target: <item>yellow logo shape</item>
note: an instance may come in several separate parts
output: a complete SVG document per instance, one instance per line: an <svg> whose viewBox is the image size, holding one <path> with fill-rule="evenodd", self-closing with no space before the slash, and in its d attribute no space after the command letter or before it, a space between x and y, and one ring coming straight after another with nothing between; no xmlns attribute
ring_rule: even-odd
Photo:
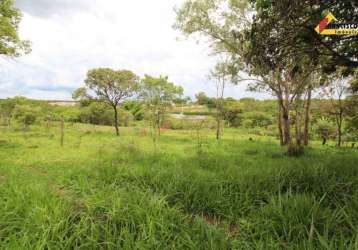
<svg viewBox="0 0 358 250"><path fill-rule="evenodd" d="M358 35L358 24L352 23L338 23L334 25L334 28L327 28L328 25L334 21L338 21L333 14L329 12L327 16L322 20L321 21L315 29L316 32L321 35Z"/></svg>

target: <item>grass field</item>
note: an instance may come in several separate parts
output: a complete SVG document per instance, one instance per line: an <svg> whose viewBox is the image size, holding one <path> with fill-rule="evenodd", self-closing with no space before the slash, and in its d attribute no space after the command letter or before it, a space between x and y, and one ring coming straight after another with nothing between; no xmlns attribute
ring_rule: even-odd
<svg viewBox="0 0 358 250"><path fill-rule="evenodd" d="M205 130L198 136L195 131L164 131L158 145L154 147L152 139L139 128L121 128L122 137L114 137L112 128L75 125L66 128L64 148L60 147L58 127L45 132L44 128L32 128L28 133L0 130L0 245L2 249L358 249L358 152L351 149L324 148L316 145L308 149L305 156L300 158L288 158L273 138L257 137L243 134L238 130L227 130L223 140L219 143L214 140L214 131Z"/></svg>

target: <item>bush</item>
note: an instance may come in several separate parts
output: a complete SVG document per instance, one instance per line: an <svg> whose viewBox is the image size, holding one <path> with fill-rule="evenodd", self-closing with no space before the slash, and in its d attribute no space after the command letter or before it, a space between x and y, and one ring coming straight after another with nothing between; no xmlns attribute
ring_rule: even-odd
<svg viewBox="0 0 358 250"><path fill-rule="evenodd" d="M225 102L224 109L224 114L225 120L227 120L231 128L232 127L238 127L241 125L242 121L242 116L241 118L242 111L241 107L238 104L229 102Z"/></svg>
<svg viewBox="0 0 358 250"><path fill-rule="evenodd" d="M133 117L134 120L139 121L143 120L144 118L144 114L145 112L143 107L141 103L137 101L128 101L123 104L123 109L131 113Z"/></svg>
<svg viewBox="0 0 358 250"><path fill-rule="evenodd" d="M197 129L199 125L203 125L201 127L203 128L212 129L216 127L216 123L214 119L212 118L207 118L204 120L184 119L166 118L164 122L162 127L167 129L180 130L193 130Z"/></svg>
<svg viewBox="0 0 358 250"><path fill-rule="evenodd" d="M28 128L27 127L34 124L39 115L40 111L40 109L38 108L32 107L29 105L16 105L14 111L14 118L24 126L24 128Z"/></svg>
<svg viewBox="0 0 358 250"><path fill-rule="evenodd" d="M113 123L113 109L104 103L98 102L92 102L89 106L81 108L80 110L79 117L79 121L83 123L89 123L99 125L106 125L111 126Z"/></svg>
<svg viewBox="0 0 358 250"><path fill-rule="evenodd" d="M251 126L248 121L247 123L246 121L246 126L253 127L266 127L273 124L273 120L272 116L265 114L267 113L254 111L252 112L248 112L244 114L244 120L247 120L251 121Z"/></svg>
<svg viewBox="0 0 358 250"><path fill-rule="evenodd" d="M253 121L251 120L246 119L244 120L243 120L241 124L246 128L250 128L255 127L253 125Z"/></svg>
<svg viewBox="0 0 358 250"><path fill-rule="evenodd" d="M118 111L118 117L119 123L121 126L128 127L133 125L134 117L131 112L120 109Z"/></svg>
<svg viewBox="0 0 358 250"><path fill-rule="evenodd" d="M323 144L325 144L325 141L329 139L329 138L333 136L335 129L334 125L329 121L327 119L321 118L323 119L318 120L315 126L315 131L317 136L323 139Z"/></svg>

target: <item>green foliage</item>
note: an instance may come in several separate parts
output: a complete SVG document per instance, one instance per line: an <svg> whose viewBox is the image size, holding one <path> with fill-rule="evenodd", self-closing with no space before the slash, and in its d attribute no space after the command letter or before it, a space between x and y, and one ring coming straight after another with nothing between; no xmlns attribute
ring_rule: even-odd
<svg viewBox="0 0 358 250"><path fill-rule="evenodd" d="M14 115L13 113L14 118L26 127L33 125L38 117L39 113L39 108L35 108L28 105L16 105L14 109Z"/></svg>
<svg viewBox="0 0 358 250"><path fill-rule="evenodd" d="M192 119L184 119L166 118L163 123L163 127L168 129L179 130L194 130L198 128L200 125L200 128L205 129L213 129L216 127L216 123L214 119L215 118L209 117L204 120Z"/></svg>
<svg viewBox="0 0 358 250"><path fill-rule="evenodd" d="M242 116L243 111L240 104L238 102L231 100L225 100L224 103L223 107L224 119L230 123L228 124L232 127L238 127L241 125L242 121Z"/></svg>
<svg viewBox="0 0 358 250"><path fill-rule="evenodd" d="M66 147L61 148L57 140L60 136L56 132L53 139L40 129L34 130L25 139L20 132L4 132L1 137L7 140L0 143L0 237L0 245L6 249L104 249L118 248L126 249L237 249L355 249L358 241L357 234L358 185L357 150L351 149L325 148L315 145L301 158L286 158L282 149L268 138L248 140L248 136L236 130L227 130L221 142L217 143L211 132L203 140L201 151L196 151L196 138L190 133L171 131L163 134L160 150L153 153L149 137L136 135L136 130L126 128L120 141L113 136L110 129L98 126L98 132L92 132L91 126L82 125L73 127L66 126ZM58 131L57 127L50 132Z"/></svg>
<svg viewBox="0 0 358 250"><path fill-rule="evenodd" d="M84 87L82 87L75 90L72 95L72 99L81 101L80 102L81 106L86 106L90 105L90 104L92 100L90 99L92 99L87 92L87 89Z"/></svg>
<svg viewBox="0 0 358 250"><path fill-rule="evenodd" d="M107 104L113 108L114 114L113 124L115 128L117 137L119 134L118 121L119 121L118 114L118 107L120 103L136 94L139 89L139 79L133 72L126 70L115 70L108 68L99 68L97 69L93 69L88 71L86 80L85 81L86 87L76 90L73 95L75 99L76 98L82 100L83 105L89 102L87 101L94 100L101 101Z"/></svg>
<svg viewBox="0 0 358 250"><path fill-rule="evenodd" d="M15 99L11 99L9 98L0 102L0 116L2 119L7 121L8 124L13 114L14 109L16 105Z"/></svg>
<svg viewBox="0 0 358 250"><path fill-rule="evenodd" d="M215 99L213 98L208 97L204 92L200 92L195 95L196 100L196 104L201 105L205 105L209 107L210 108L214 108L216 103Z"/></svg>
<svg viewBox="0 0 358 250"><path fill-rule="evenodd" d="M133 72L126 70L120 70L116 71L109 68L99 68L88 71L86 80L85 81L87 89L85 93L83 88L76 91L73 95L82 97L85 96L91 96L89 92L93 90L96 99L103 101L107 103L112 106L117 106L119 102L126 98L130 97L134 95L138 89L138 78Z"/></svg>
<svg viewBox="0 0 358 250"><path fill-rule="evenodd" d="M138 101L126 101L123 105L123 109L129 112L133 115L134 120L139 121L144 119L144 113L145 113L143 105Z"/></svg>
<svg viewBox="0 0 358 250"><path fill-rule="evenodd" d="M327 139L334 135L335 129L335 127L333 123L326 119L319 119L315 125L315 129L316 133L320 138Z"/></svg>
<svg viewBox="0 0 358 250"><path fill-rule="evenodd" d="M160 128L162 124L168 108L173 105L174 100L181 96L183 93L183 88L172 83L168 81L168 77L161 77L157 78L147 75L146 74L142 82L141 91L141 95L147 108L149 112L149 118L151 126L154 130L155 139L160 133Z"/></svg>
<svg viewBox="0 0 358 250"><path fill-rule="evenodd" d="M190 97L183 97L185 98L180 97L175 99L174 100L173 102L177 105L186 105L192 102L192 101Z"/></svg>
<svg viewBox="0 0 358 250"><path fill-rule="evenodd" d="M0 55L10 56L11 57L15 57L19 56L23 53L30 53L30 43L27 41L23 41L19 38L18 34L18 30L21 19L21 15L20 11L13 6L14 5L13 0L1 0L0 3Z"/></svg>
<svg viewBox="0 0 358 250"><path fill-rule="evenodd" d="M286 53L278 53L278 55L288 58L291 56L296 56L307 57L319 64L325 72L331 72L335 71L337 66L348 66L346 72L349 73L358 66L356 61L357 57L358 44L357 41L350 42L346 40L344 36L334 37L317 35L313 30L328 12L333 13L337 19L346 22L357 22L357 17L353 14L357 10L354 1L336 1L332 0L317 2L308 0L300 1L295 1L283 0L277 4L273 1L252 1L257 3L256 7L257 15L254 21L253 29L254 33L251 37L257 41L252 48L257 50L261 45L265 47L265 42L269 42L266 46L267 50L276 49ZM311 32L307 32L307 27L311 27ZM279 30L281 32L274 33L270 31ZM267 55L262 53L262 56ZM322 46L323 43L327 45Z"/></svg>
<svg viewBox="0 0 358 250"><path fill-rule="evenodd" d="M161 76L157 78L147 75L146 74L142 82L141 95L145 102L149 106L154 106L166 108L172 105L174 100L183 94L183 88L179 86L176 86L172 83L168 81L168 77Z"/></svg>
<svg viewBox="0 0 358 250"><path fill-rule="evenodd" d="M273 124L273 120L272 116L263 112L257 111L251 111L253 112L248 112L243 115L243 123L247 125L244 126L251 127L268 127L268 126Z"/></svg>
<svg viewBox="0 0 358 250"><path fill-rule="evenodd" d="M79 117L80 121L84 123L88 123L100 125L113 125L113 109L104 103L100 102L92 102L89 106L81 108L80 110Z"/></svg>

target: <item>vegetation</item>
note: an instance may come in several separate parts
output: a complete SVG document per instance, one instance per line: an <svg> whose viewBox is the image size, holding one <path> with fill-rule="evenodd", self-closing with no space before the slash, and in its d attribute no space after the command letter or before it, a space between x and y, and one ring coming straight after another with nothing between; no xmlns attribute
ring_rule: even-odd
<svg viewBox="0 0 358 250"><path fill-rule="evenodd" d="M224 59L219 61L209 75L216 83L217 97L210 97L204 92L197 93L194 100L183 96L184 89L169 81L169 76L154 77L147 75L141 78L131 71L100 68L89 70L83 87L76 90L72 96L78 103L73 106L57 106L48 102L18 97L0 100L0 249L258 249L358 249L358 150L356 146L358 138L358 76L357 39L350 36L323 38L312 29L328 10L336 10L340 18L352 18L356 21L354 1L318 1L214 0L186 0L177 11L176 27L186 35L198 34L209 41L214 55ZM20 40L17 33L21 15L10 0L0 1L0 55L13 57L29 50L28 42ZM224 98L227 84L238 84L249 81L249 90L269 92L275 99L265 100ZM111 133L111 125L115 128L116 136L121 130L121 141Z"/></svg>
<svg viewBox="0 0 358 250"><path fill-rule="evenodd" d="M122 128L122 137L120 141L113 137L109 127L99 127L95 130L89 125L66 125L65 148L60 148L59 121L46 132L42 127L34 126L24 134L3 128L1 132L0 159L1 224L0 238L2 247L14 249L37 248L58 248L62 249L79 248L93 249L104 248L144 249L155 248L164 249L168 247L180 249L287 249L355 249L357 245L357 174L356 163L358 155L354 150L321 147L316 144L301 158L289 158L273 139L228 129L219 144L215 141L215 130L205 130L201 152L196 150L196 136L189 132L166 131L161 137L160 149L153 152L150 136L145 136L136 128Z"/></svg>
<svg viewBox="0 0 358 250"><path fill-rule="evenodd" d="M226 62L233 83L248 80L252 80L251 89L268 91L277 98L278 106L278 123L281 145L288 145L288 153L292 155L298 155L303 153L303 146L307 146L309 139L310 113L312 92L324 78L324 74L334 74L339 71L337 66L343 67L341 74L346 77L353 75L356 64L356 53L357 45L356 41L348 42L344 39L333 40L320 37L312 28L322 19L321 14L330 8L340 10L340 17L351 18L351 14L355 8L351 2L341 4L334 1L329 1L319 4L314 1L281 1L277 3L270 1L224 1L218 0L208 1L196 0L194 1L186 1L177 11L177 20L175 27L187 35L198 34L208 39L215 54L230 55L230 61ZM245 71L254 77L253 79L241 79L240 71ZM330 47L322 39L329 40ZM346 50L342 53L342 48ZM302 122L304 128L302 132Z"/></svg>
<svg viewBox="0 0 358 250"><path fill-rule="evenodd" d="M76 91L73 96L77 99L90 99L104 102L113 108L114 112L114 126L116 131L116 135L119 136L118 111L118 105L125 99L133 96L136 92L138 88L138 78L133 72L126 70L120 70L116 71L108 68L100 68L98 69L90 70L87 75L87 79L85 81L87 89L85 88L81 88ZM95 96L91 96L91 90Z"/></svg>
<svg viewBox="0 0 358 250"><path fill-rule="evenodd" d="M160 135L160 131L168 108L173 104L173 101L183 94L183 88L175 85L168 81L168 77L162 77L157 78L146 75L142 82L141 92L141 96L143 99L149 112L149 119L152 130L153 139L156 141Z"/></svg>
<svg viewBox="0 0 358 250"><path fill-rule="evenodd" d="M24 53L30 53L30 42L21 40L18 34L18 30L21 19L21 12L13 6L13 0L1 0L0 3L0 55L10 57L16 57L21 55Z"/></svg>

